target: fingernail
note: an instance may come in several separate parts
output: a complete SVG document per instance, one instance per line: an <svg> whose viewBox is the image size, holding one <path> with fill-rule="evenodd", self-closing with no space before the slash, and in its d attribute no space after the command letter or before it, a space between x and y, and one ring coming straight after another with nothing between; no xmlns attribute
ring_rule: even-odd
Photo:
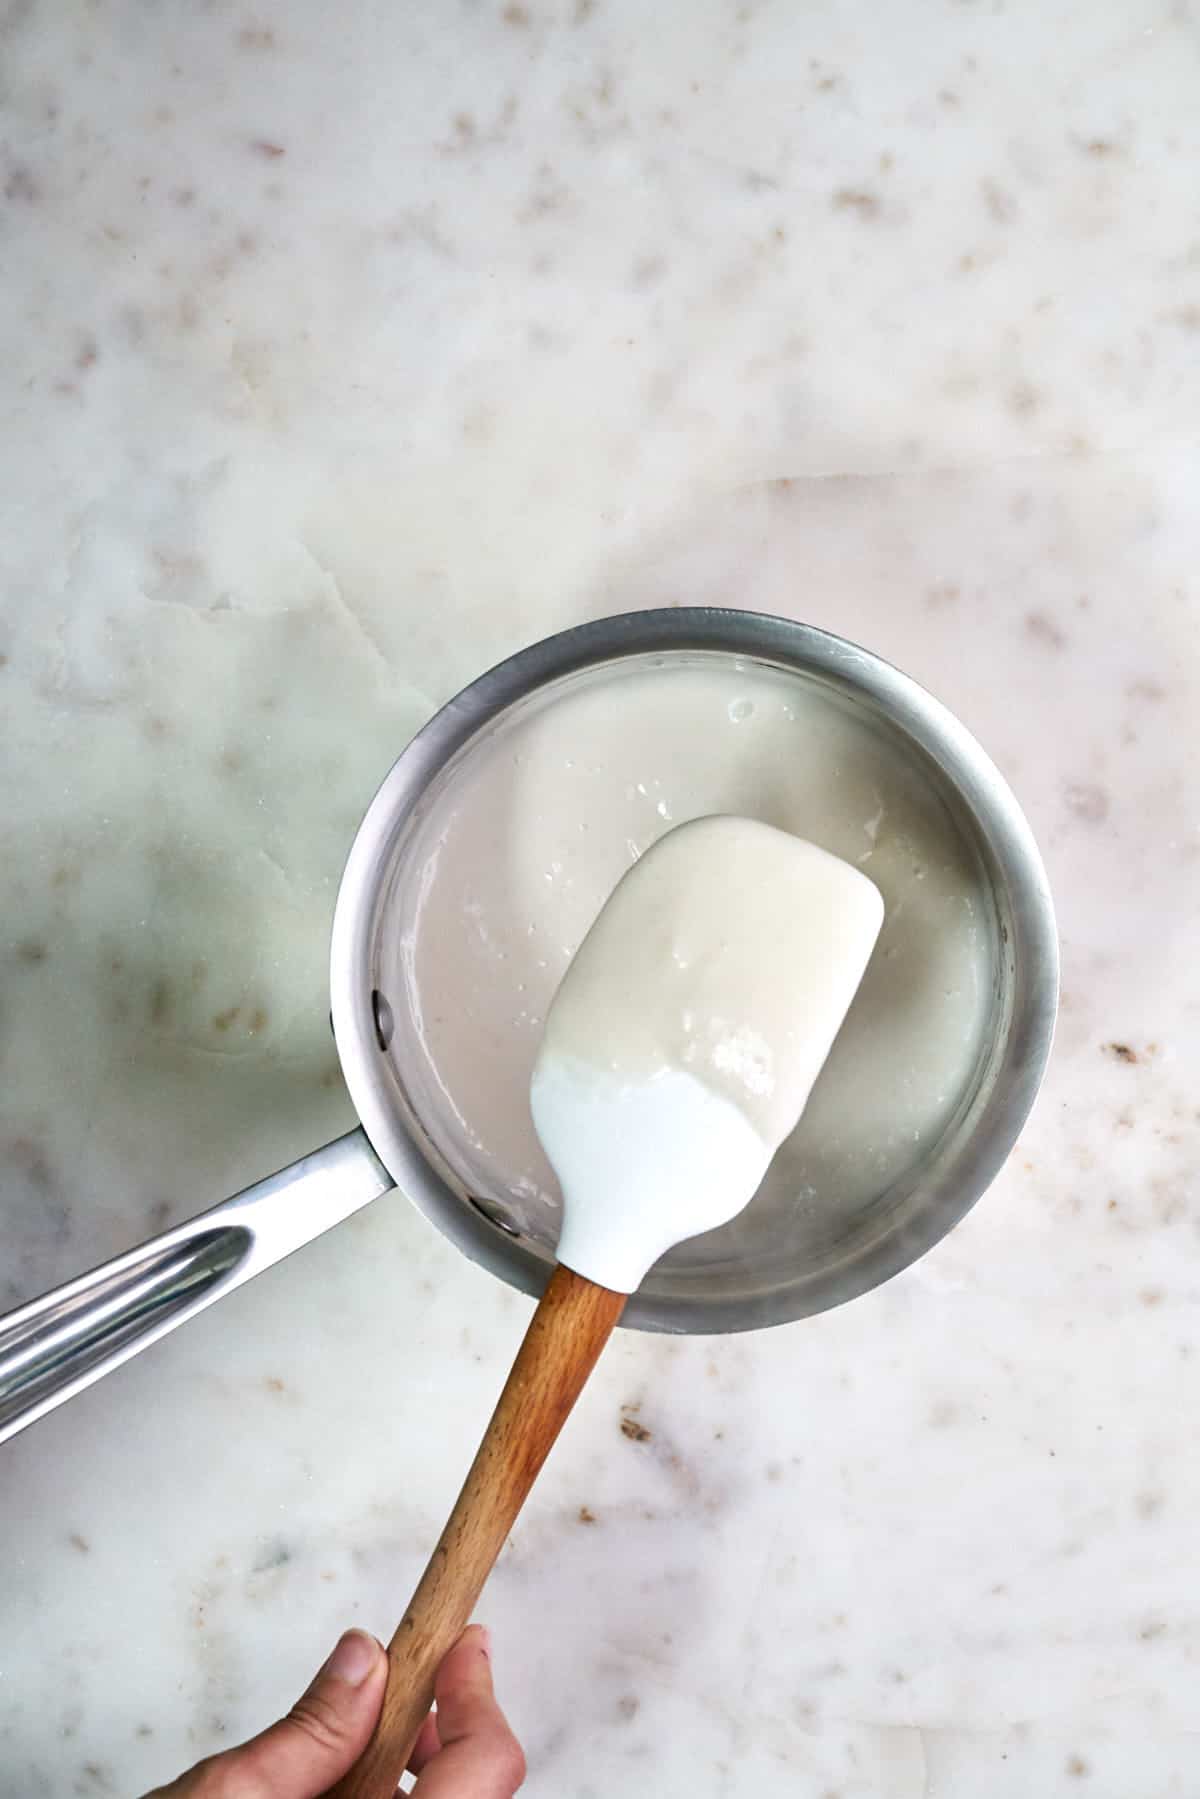
<svg viewBox="0 0 1200 1799"><path fill-rule="evenodd" d="M492 1646L492 1638L490 1630L485 1626L479 1625L474 1627L477 1633L478 1645L485 1658L491 1660Z"/></svg>
<svg viewBox="0 0 1200 1799"><path fill-rule="evenodd" d="M342 1636L322 1671L356 1687L363 1683L375 1665L379 1652L379 1645L365 1632L355 1629L347 1632Z"/></svg>

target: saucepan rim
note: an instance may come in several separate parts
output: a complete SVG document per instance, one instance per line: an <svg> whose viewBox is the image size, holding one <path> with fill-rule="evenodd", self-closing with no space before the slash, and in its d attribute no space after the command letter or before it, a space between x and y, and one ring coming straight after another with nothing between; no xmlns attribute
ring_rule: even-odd
<svg viewBox="0 0 1200 1799"><path fill-rule="evenodd" d="M1033 834L1007 782L963 723L919 684L873 652L821 629L786 618L722 608L671 608L622 614L589 622L534 643L487 671L446 704L399 755L371 803L355 838L339 889L331 941L331 1015L344 1077L368 1138L400 1190L468 1257L518 1289L537 1295L552 1266L484 1202L458 1191L433 1165L397 1106L379 1041L378 999L370 976L373 934L386 893L395 841L439 772L484 728L539 689L600 664L663 653L718 651L793 669L866 704L907 737L940 773L973 831L1004 925L1008 996L993 1045L987 1091L941 1172L922 1182L923 1206L909 1206L897 1228L881 1228L817 1278L800 1273L768 1290L654 1292L653 1277L628 1303L624 1324L657 1332L720 1333L783 1323L838 1305L885 1281L932 1248L986 1191L1016 1142L1042 1081L1052 1042L1058 995L1058 942L1049 884Z"/></svg>

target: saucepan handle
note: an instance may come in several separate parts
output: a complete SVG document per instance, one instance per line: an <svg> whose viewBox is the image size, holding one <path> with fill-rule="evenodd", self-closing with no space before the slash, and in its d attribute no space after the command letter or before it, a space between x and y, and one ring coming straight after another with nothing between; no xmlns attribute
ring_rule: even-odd
<svg viewBox="0 0 1200 1799"><path fill-rule="evenodd" d="M360 1128L192 1219L0 1318L0 1443L217 1300L361 1208L394 1185Z"/></svg>

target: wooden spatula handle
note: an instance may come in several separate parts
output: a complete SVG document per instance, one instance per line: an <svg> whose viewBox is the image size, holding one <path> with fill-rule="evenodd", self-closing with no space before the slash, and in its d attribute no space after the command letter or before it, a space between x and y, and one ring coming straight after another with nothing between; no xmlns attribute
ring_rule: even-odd
<svg viewBox="0 0 1200 1799"><path fill-rule="evenodd" d="M484 1584L541 1467L622 1312L627 1298L558 1266L543 1294L457 1501L405 1615L388 1646L389 1677L381 1716L372 1740L356 1765L332 1791L332 1799L392 1799L432 1700L436 1668L467 1625Z"/></svg>

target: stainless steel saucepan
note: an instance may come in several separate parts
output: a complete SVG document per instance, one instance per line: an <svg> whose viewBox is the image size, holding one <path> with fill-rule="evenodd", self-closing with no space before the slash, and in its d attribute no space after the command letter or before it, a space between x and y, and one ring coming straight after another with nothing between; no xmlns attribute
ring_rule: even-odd
<svg viewBox="0 0 1200 1799"><path fill-rule="evenodd" d="M554 1218L462 1180L447 1118L433 1115L412 1075L415 1022L396 988L397 947L406 931L411 848L436 808L453 803L456 781L499 743L512 722L562 689L616 680L633 668L691 662L774 668L850 710L884 756L903 758L943 804L981 876L991 973L990 1009L980 1049L948 1125L864 1208L823 1220L810 1236L793 1217L787 1230L756 1200L727 1247L717 1232L704 1256L674 1250L658 1264L624 1312L628 1326L675 1332L730 1332L800 1318L853 1298L907 1266L941 1238L984 1191L1006 1158L1033 1102L1048 1057L1057 1002L1058 958L1052 903L1037 846L1005 781L964 727L917 684L870 652L817 629L769 616L712 609L670 609L612 617L557 635L510 658L455 697L403 751L369 807L350 854L337 900L331 951L331 1016L343 1073L363 1126L231 1199L0 1318L0 1440L12 1435L204 1308L393 1187L399 1188L468 1256L526 1293L539 1293L553 1265Z"/></svg>

